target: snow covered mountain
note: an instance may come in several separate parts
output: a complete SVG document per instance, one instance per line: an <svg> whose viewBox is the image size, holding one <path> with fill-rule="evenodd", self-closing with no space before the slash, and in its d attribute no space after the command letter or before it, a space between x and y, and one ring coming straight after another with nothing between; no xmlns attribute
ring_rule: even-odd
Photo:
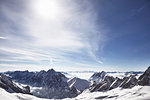
<svg viewBox="0 0 150 100"><path fill-rule="evenodd" d="M102 72L88 71L69 71L65 72L60 72L63 74L67 77L70 78L77 77L82 79L89 80L94 73L100 73ZM122 72L118 72L114 71L116 72L105 72L106 75L107 73L107 75L120 78L127 77L131 75L136 75L136 79L137 78L142 74L144 73L141 71L134 71Z"/></svg>
<svg viewBox="0 0 150 100"><path fill-rule="evenodd" d="M18 93L31 94L30 91L30 90L29 86L23 87L20 86L20 87L15 84L11 79L9 79L11 78L5 75L0 73L0 88L2 88L6 90L7 92L14 93Z"/></svg>
<svg viewBox="0 0 150 100"><path fill-rule="evenodd" d="M73 86L78 90L81 92L87 88L89 87L90 83L89 81L75 77L73 78L72 78L67 81L69 86L69 87L73 87Z"/></svg>
<svg viewBox="0 0 150 100"><path fill-rule="evenodd" d="M150 65L148 68L139 78L138 84L140 85L144 85L142 86L146 85L150 86Z"/></svg>
<svg viewBox="0 0 150 100"><path fill-rule="evenodd" d="M94 73L91 77L90 80L94 82L90 85L89 90L90 91L92 92L97 91L106 91L120 87L121 88L131 88L137 85L150 85L150 67L148 67L148 68L139 78L139 79L136 78L136 74L134 75L131 74L130 76L127 76L123 78L121 78L110 76L103 71L98 73Z"/></svg>
<svg viewBox="0 0 150 100"><path fill-rule="evenodd" d="M103 71L101 72L97 72L92 75L89 80L92 81L96 82L97 83L101 82L102 80L103 82L107 73Z"/></svg>
<svg viewBox="0 0 150 100"><path fill-rule="evenodd" d="M105 92L92 92L92 93L88 91L86 91L74 98L66 98L61 100L149 100L150 96L150 86L136 86L130 89L124 89L118 88ZM3 100L58 100L56 99L49 99L39 98L32 95L23 94L19 93L10 93L6 91L5 90L0 88L0 99Z"/></svg>
<svg viewBox="0 0 150 100"><path fill-rule="evenodd" d="M74 98L70 99L62 99L65 100L150 100L149 97L150 99L150 86L136 86L130 89L124 89L118 88L111 90L110 90L106 92L93 92L85 91L81 94Z"/></svg>
<svg viewBox="0 0 150 100"><path fill-rule="evenodd" d="M19 82L28 84L34 87L31 87L31 91L35 96L31 95L16 93L10 94L12 93L7 93L10 92L6 89L0 84L1 88L0 89L0 98L3 100L10 100L10 98L14 98L11 100L47 100L49 99L38 98L34 96L42 97L40 96L42 95L46 98L54 98L49 100L59 99L68 100L95 100L99 99L110 100L149 100L150 96L150 68L149 66L148 68L139 78L135 77L138 76L135 74L127 73L127 75L123 78L111 76L110 74L103 71L102 72L93 74L90 79L91 79L92 84L85 80L77 78L71 78L69 79L59 72L56 72L52 69L47 71L33 72L23 71L11 72L7 72L12 78ZM79 91L83 91L82 93L78 95ZM8 86L9 81L6 81L6 82ZM89 83L91 85L88 87ZM3 77L2 75L0 78L2 80L1 77ZM3 81L0 81L1 84ZM70 97L74 97L75 98L70 98ZM11 80L10 77L9 80Z"/></svg>
<svg viewBox="0 0 150 100"><path fill-rule="evenodd" d="M98 91L107 91L118 87L125 88L131 88L138 84L137 81L138 81L135 76L136 75L132 75L128 77L124 77L123 79L117 78L112 77L114 76L106 76L103 81L100 81L102 82L92 84L89 89L91 92Z"/></svg>
<svg viewBox="0 0 150 100"><path fill-rule="evenodd" d="M69 87L67 82L68 78L64 76L64 75L59 72L57 72L52 69L51 69L47 71L34 72L22 71L7 72L6 74L7 74L14 80L21 83L26 84L31 86L31 91L33 94L33 95L44 98L60 98L73 97L77 96L77 92L75 88L72 87L72 88Z"/></svg>
<svg viewBox="0 0 150 100"><path fill-rule="evenodd" d="M140 71L138 72L134 71L124 72L108 72L100 71L102 72L97 72L93 73L93 75L88 79L91 81L95 81L96 83L100 83L98 82L104 81L105 77L108 76L113 76L114 78L118 78L123 79L121 78L132 76L130 75L135 75L136 78L140 78L138 77L144 73Z"/></svg>
<svg viewBox="0 0 150 100"><path fill-rule="evenodd" d="M114 77L110 76L106 76L103 81L97 82L94 81L90 86L89 89L89 91L93 92L96 91L101 91L108 90L110 86L114 81L115 80Z"/></svg>

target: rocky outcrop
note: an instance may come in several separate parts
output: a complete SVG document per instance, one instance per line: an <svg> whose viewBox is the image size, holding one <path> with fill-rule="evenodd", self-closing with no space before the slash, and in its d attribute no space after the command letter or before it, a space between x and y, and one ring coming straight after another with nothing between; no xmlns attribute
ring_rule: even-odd
<svg viewBox="0 0 150 100"><path fill-rule="evenodd" d="M13 79L21 83L26 84L27 84L33 87L38 87L36 88L32 91L33 95L44 98L55 98L60 99L70 97L74 97L78 95L78 94L75 89L76 88L71 88L69 87L67 81L69 79L59 72L54 71L56 70L51 69L47 71L34 72L22 71L8 72L5 74L9 74L12 78Z"/></svg>
<svg viewBox="0 0 150 100"><path fill-rule="evenodd" d="M110 85L109 90L119 87L120 85L123 81L122 79L118 78L116 78L114 82Z"/></svg>
<svg viewBox="0 0 150 100"><path fill-rule="evenodd" d="M128 77L124 77L123 80L123 81L120 85L120 87L125 88L131 88L135 86L136 84L137 86L137 81L138 81L135 76L136 75L132 75Z"/></svg>
<svg viewBox="0 0 150 100"><path fill-rule="evenodd" d="M128 77L124 77L123 79L117 78L119 77L113 78L115 77L111 76L106 75L103 81L102 81L98 83L96 82L92 84L89 88L89 89L91 92L98 91L105 91L113 89L118 87L123 88L131 88L135 86L136 84L137 86L137 81L138 81L135 76L136 75L131 75Z"/></svg>
<svg viewBox="0 0 150 100"><path fill-rule="evenodd" d="M106 77L106 72L102 71L103 72L97 72L92 75L89 80L92 81L96 81L94 82L99 83L103 81L104 81L105 75Z"/></svg>
<svg viewBox="0 0 150 100"><path fill-rule="evenodd" d="M100 73L97 73L93 74L92 78L100 79L103 81L101 81L97 83L98 82L93 82L93 83L89 88L89 89L91 92L98 91L105 91L113 89L118 87L123 88L131 88L137 85L139 85L146 86L144 85L150 86L150 67L148 67L148 68L137 80L136 75L137 74L131 74L130 76L122 78L122 79L117 77L115 78L114 78L111 76L106 75L102 74L104 78L103 80L102 77ZM98 77L99 75L99 78Z"/></svg>
<svg viewBox="0 0 150 100"><path fill-rule="evenodd" d="M114 81L115 80L114 77L110 76L107 76L103 79L105 80L98 83L96 83L96 82L90 85L89 89L91 92L98 91L104 91L108 90L110 86Z"/></svg>
<svg viewBox="0 0 150 100"><path fill-rule="evenodd" d="M131 88L135 86L136 84L137 86L137 80L135 76L136 75L131 75L128 77L124 77L123 79L117 78L115 80L111 85L109 89L110 90L118 87L125 88Z"/></svg>
<svg viewBox="0 0 150 100"><path fill-rule="evenodd" d="M147 70L140 76L138 80L138 84L144 86L145 85L150 86L150 65Z"/></svg>
<svg viewBox="0 0 150 100"><path fill-rule="evenodd" d="M29 86L23 87L21 88L16 85L10 78L11 77L9 77L5 75L0 73L0 87L4 89L8 92L13 93L18 93L31 94L30 91L30 87Z"/></svg>

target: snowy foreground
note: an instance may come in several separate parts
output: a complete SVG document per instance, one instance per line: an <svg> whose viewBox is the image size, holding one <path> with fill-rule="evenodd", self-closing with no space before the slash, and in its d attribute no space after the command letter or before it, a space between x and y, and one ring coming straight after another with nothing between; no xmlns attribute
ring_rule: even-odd
<svg viewBox="0 0 150 100"><path fill-rule="evenodd" d="M74 99L72 100L94 100L98 99L107 100L150 100L150 91L149 93L150 89L150 86L136 86L131 89L122 89L118 88L111 90L107 92L94 92L90 93L92 92L87 92L83 93Z"/></svg>
<svg viewBox="0 0 150 100"><path fill-rule="evenodd" d="M111 90L107 92L92 92L92 93L88 91L84 91L83 93L79 95L75 98L69 99L71 98L61 99L64 100L102 100L100 99L105 100L150 100L150 86L136 86L131 89L122 89L118 88ZM9 93L5 91L6 90L0 88L0 100L55 100L53 99L48 99L38 98L34 96L26 94L16 93Z"/></svg>

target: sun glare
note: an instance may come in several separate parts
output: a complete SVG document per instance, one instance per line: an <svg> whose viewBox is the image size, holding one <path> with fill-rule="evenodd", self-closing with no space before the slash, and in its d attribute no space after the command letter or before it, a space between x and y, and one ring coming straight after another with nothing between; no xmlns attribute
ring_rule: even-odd
<svg viewBox="0 0 150 100"><path fill-rule="evenodd" d="M33 7L36 14L41 17L45 19L52 19L53 20L60 16L61 12L61 10L60 6L57 1L58 0L37 0L34 2L34 6Z"/></svg>

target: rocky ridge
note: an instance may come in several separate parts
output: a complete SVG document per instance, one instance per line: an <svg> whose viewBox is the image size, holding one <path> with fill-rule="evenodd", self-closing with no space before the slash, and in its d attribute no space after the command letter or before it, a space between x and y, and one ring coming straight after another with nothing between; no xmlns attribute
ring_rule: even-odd
<svg viewBox="0 0 150 100"><path fill-rule="evenodd" d="M131 88L137 85L148 86L150 86L150 67L148 67L148 68L137 80L136 75L131 75L127 77L122 78L122 79L117 77L115 78L112 76L106 75L108 74L103 74L104 72L103 70L102 72L93 74L90 79L92 82L93 83L89 86L88 90L92 92L97 91L107 91L118 87L123 88ZM102 80L100 81L94 81L96 80ZM95 78L97 79L94 79Z"/></svg>
<svg viewBox="0 0 150 100"><path fill-rule="evenodd" d="M49 98L54 98L58 99L67 98L69 97L70 98L74 97L78 95L76 88L72 87L71 88L69 87L67 81L69 79L59 72L54 71L56 70L51 69L47 71L33 72L25 71L21 71L8 72L4 73L7 74L14 80L20 83L26 84L32 86L30 87L34 87L36 88L32 91L33 95L38 96L36 97Z"/></svg>
<svg viewBox="0 0 150 100"><path fill-rule="evenodd" d="M20 93L27 94L31 94L30 91L30 87L28 86L24 87L22 86L21 88L14 83L10 78L10 77L7 76L1 73L0 74L0 87L4 89L8 92L13 93Z"/></svg>

